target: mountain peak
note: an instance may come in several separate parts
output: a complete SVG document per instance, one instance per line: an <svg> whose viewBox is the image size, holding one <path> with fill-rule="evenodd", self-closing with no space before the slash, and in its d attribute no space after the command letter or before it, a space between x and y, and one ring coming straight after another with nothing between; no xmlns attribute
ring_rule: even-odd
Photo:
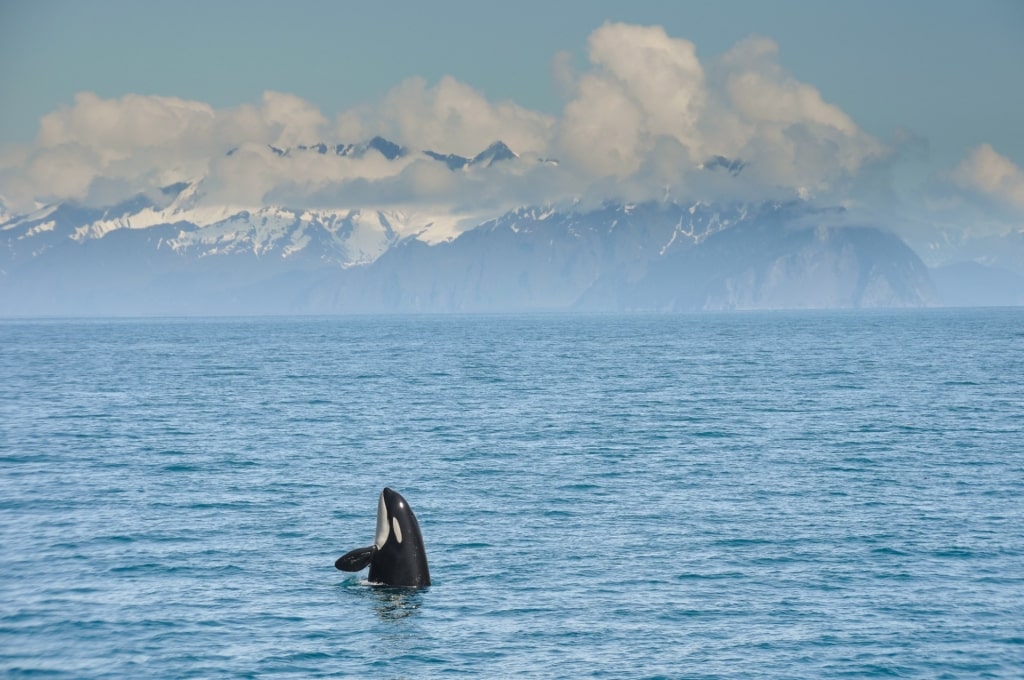
<svg viewBox="0 0 1024 680"><path fill-rule="evenodd" d="M509 148L504 141L499 140L488 146L483 151L476 155L470 163L473 165L483 165L486 169L500 161L509 161L520 157Z"/></svg>
<svg viewBox="0 0 1024 680"><path fill-rule="evenodd" d="M494 142L470 161L471 165L483 165L488 168L495 162L514 159L519 157L503 142L499 140Z"/></svg>
<svg viewBox="0 0 1024 680"><path fill-rule="evenodd" d="M383 137L378 135L366 142L355 144L350 143L346 144L341 143L335 144L333 148L335 155L356 158L361 158L371 149L376 150L388 160L391 161L406 155L409 150ZM322 143L309 148L315 149L320 153L326 153L328 147Z"/></svg>
<svg viewBox="0 0 1024 680"><path fill-rule="evenodd" d="M503 142L499 140L494 142L471 159L457 154L444 154L429 150L422 152L430 158L445 163L450 170L462 170L468 167L478 166L489 167L496 162L519 158L518 154L514 152Z"/></svg>
<svg viewBox="0 0 1024 680"><path fill-rule="evenodd" d="M746 166L746 162L740 159L730 159L724 156L718 155L714 155L699 166L702 169L713 171L719 169L723 169L733 176L738 176L742 170Z"/></svg>
<svg viewBox="0 0 1024 680"><path fill-rule="evenodd" d="M443 154L430 150L426 150L422 153L430 158L444 163L450 170L460 170L464 168L470 163L470 159L456 154Z"/></svg>
<svg viewBox="0 0 1024 680"><path fill-rule="evenodd" d="M406 154L407 150L395 143L380 136L375 136L366 145L368 149L374 149L381 153L387 160L394 160Z"/></svg>

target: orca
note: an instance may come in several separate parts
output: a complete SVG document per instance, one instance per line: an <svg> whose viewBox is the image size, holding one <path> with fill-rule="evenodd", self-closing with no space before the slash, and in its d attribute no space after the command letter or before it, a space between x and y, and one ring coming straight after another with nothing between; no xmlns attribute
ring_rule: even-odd
<svg viewBox="0 0 1024 680"><path fill-rule="evenodd" d="M427 586L431 583L425 550L419 525L411 508L402 495L386 486L379 497L375 542L372 546L352 550L336 560L335 566L338 570L354 572L370 566L368 579L371 584L381 586L418 588Z"/></svg>

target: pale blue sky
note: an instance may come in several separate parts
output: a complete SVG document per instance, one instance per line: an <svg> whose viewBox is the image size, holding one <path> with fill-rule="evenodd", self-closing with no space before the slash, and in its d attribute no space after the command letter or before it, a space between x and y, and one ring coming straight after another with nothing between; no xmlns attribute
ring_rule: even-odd
<svg viewBox="0 0 1024 680"><path fill-rule="evenodd" d="M606 20L663 25L671 36L693 40L702 60L718 55L751 33L773 38L779 45L781 63L797 78L818 88L826 101L836 104L868 132L884 139L901 127L929 140L933 162L952 163L970 147L987 141L1019 165L1024 164L1024 3L1013 0L959 2L874 0L842 3L813 1L651 2L380 2L181 2L5 0L0 5L0 95L4 100L0 144L31 140L41 117L86 90L110 98L133 92L197 99L218 107L258 101L264 89L293 93L316 104L329 117L354 105L377 98L406 77L419 75L431 82L448 73L485 93L493 101L510 99L526 107L557 114L563 104L549 71L552 58L560 50L573 51L583 63L587 36Z"/></svg>

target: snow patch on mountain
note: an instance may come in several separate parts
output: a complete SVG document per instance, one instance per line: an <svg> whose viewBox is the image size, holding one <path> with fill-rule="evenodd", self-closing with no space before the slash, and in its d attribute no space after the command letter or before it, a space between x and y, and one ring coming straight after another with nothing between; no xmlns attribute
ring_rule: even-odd
<svg viewBox="0 0 1024 680"><path fill-rule="evenodd" d="M39 223L30 228L22 235L17 238L22 239L29 238L45 232L49 232L54 230L56 226L56 221L50 219L50 221Z"/></svg>

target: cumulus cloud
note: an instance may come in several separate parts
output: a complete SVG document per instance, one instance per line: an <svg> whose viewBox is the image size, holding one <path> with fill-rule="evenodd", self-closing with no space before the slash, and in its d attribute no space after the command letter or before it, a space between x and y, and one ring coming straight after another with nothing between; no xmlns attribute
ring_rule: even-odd
<svg viewBox="0 0 1024 680"><path fill-rule="evenodd" d="M889 153L885 145L860 129L844 111L825 101L817 89L792 77L778 64L778 47L772 40L752 36L706 66L698 60L693 42L668 36L662 28L607 24L591 34L589 48L590 69L579 76L559 126L559 150L581 169L594 175L647 180L653 187L668 184L679 190L703 180L691 171L709 158L720 155L745 161L745 182L736 182L736 188L750 189L749 182L807 193L829 190Z"/></svg>
<svg viewBox="0 0 1024 680"><path fill-rule="evenodd" d="M18 162L6 163L0 174L0 190L16 209L31 206L33 202L66 199L85 199L94 180L135 177L138 188L143 188L149 178L188 164L189 152L175 147L182 139L193 138L197 147L208 140L215 113L209 105L172 98L128 95L120 99L105 100L92 93L79 93L73 103L43 117L34 144L17 151Z"/></svg>
<svg viewBox="0 0 1024 680"><path fill-rule="evenodd" d="M167 146L186 136L203 137L214 121L214 110L207 104L170 97L148 96L130 94L118 99L102 99L94 93L84 92L76 95L73 106L60 108L42 118L35 145L42 149L79 148L93 153L102 164L129 157L141 149Z"/></svg>
<svg viewBox="0 0 1024 680"><path fill-rule="evenodd" d="M110 100L87 92L77 94L72 105L63 107L43 117L34 144L13 151L0 166L0 192L14 209L24 211L37 202L71 199L82 201L107 200L111 185L121 186L127 195L180 181L204 176L230 149L247 144L271 144L282 147L320 137L328 122L314 106L295 96L267 91L261 104L217 110L205 103L170 97L131 94ZM103 189L98 196L91 195L97 186Z"/></svg>
<svg viewBox="0 0 1024 680"><path fill-rule="evenodd" d="M953 181L962 188L987 196L1007 205L1024 210L1024 171L1011 160L995 151L990 144L983 144L973 149L963 161L957 166L952 175Z"/></svg>
<svg viewBox="0 0 1024 680"><path fill-rule="evenodd" d="M394 87L380 102L342 113L332 125L312 103L292 95L267 91L261 103L217 110L204 103L169 97L130 94L117 99L104 99L92 93L79 93L73 103L43 117L35 144L11 151L0 162L0 196L15 210L26 211L38 202L72 199L86 202L108 199L113 186L120 186L127 195L184 180L206 177L205 198L247 205L259 203L273 189L284 186L297 201L303 191L327 196L330 188L353 179L374 181L403 174L413 159L389 161L373 150L357 158L317 153L278 155L268 147L284 150L324 142L358 143L378 134L413 149L433 149L472 157L500 138L521 154L536 154L546 149L554 118L507 102L491 103L480 92L448 76L433 86L416 77ZM447 181L439 181L432 166L409 171L408 183L395 186L414 189L413 196L424 196L433 186L440 195L451 193Z"/></svg>
<svg viewBox="0 0 1024 680"><path fill-rule="evenodd" d="M753 36L739 44L721 58L713 86L715 103L706 122L706 143L720 149L717 153L741 157L749 163L750 172L763 181L818 191L827 190L837 182L856 175L866 163L875 162L889 153L885 145L860 129L849 116L836 106L825 102L816 88L793 78L777 63L778 47L772 40Z"/></svg>
<svg viewBox="0 0 1024 680"><path fill-rule="evenodd" d="M267 91L259 103L219 109L202 102L133 94L109 100L88 92L43 118L35 141L0 158L0 196L12 211L59 199L106 201L116 192L130 193L203 177L206 200L248 205L270 200L339 202L368 197L383 203L416 200L468 203L475 197L485 203L553 201L564 198L678 198L759 197L772 192L827 192L883 159L890 151L808 84L798 81L778 64L778 45L758 36L742 42L720 58L702 64L693 42L668 35L662 27L607 23L589 35L586 65L574 69L569 53L554 54L551 73L567 98L561 115L555 117L508 102L493 102L482 92L449 76L432 84L419 77L402 81L377 102L347 110L330 121L314 104L293 95ZM499 138L524 157L518 162L459 174L415 154L393 162L372 151L359 158L314 153L280 155L272 150L319 143L360 143L378 134L406 147L472 156ZM966 183L1019 199L1019 169L1002 172L990 149L963 171ZM740 178L701 170L703 162L718 155L745 161ZM560 159L557 166L538 162L543 157Z"/></svg>
<svg viewBox="0 0 1024 680"><path fill-rule="evenodd" d="M723 122L710 137L710 141L725 148L722 153L739 156L750 162L752 171L766 181L818 190L826 190L837 182L854 175L866 164L876 163L890 153L885 144L863 131L838 107L823 100L817 89L786 74L778 64L778 46L766 38L751 38L740 43L723 56L717 82L722 103L719 112Z"/></svg>
<svg viewBox="0 0 1024 680"><path fill-rule="evenodd" d="M682 149L692 150L699 145L699 135L696 129L705 97L703 69L696 56L695 46L689 41L669 37L661 27L646 27L621 24L606 24L591 34L589 41L590 69L581 75L575 85L573 98L566 105L559 131L559 148L579 169L599 177L611 175L623 178L634 174L658 145L660 137L668 137L680 143Z"/></svg>

